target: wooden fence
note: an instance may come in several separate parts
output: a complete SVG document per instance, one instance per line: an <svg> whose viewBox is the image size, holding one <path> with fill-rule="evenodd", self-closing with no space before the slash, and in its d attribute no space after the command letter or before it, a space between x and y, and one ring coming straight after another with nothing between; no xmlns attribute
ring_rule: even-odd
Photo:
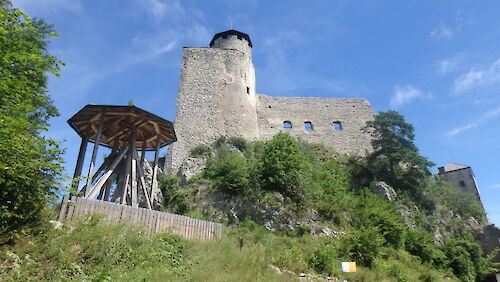
<svg viewBox="0 0 500 282"><path fill-rule="evenodd" d="M146 209L133 207L104 201L88 199L74 196L70 198L65 195L59 216L59 221L70 221L86 215L95 214L101 214L105 215L104 219L115 222L134 225L143 227L148 235L161 232L170 232L181 236L188 239L205 240L209 240L221 237L222 225L219 223L196 219L184 216Z"/></svg>

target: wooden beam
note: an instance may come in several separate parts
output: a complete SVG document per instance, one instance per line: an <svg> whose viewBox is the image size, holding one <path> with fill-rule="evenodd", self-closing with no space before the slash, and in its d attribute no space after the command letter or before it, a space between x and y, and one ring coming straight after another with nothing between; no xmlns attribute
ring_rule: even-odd
<svg viewBox="0 0 500 282"><path fill-rule="evenodd" d="M147 189L145 182L145 178L144 173L143 166L139 166L137 169L139 175L140 185L145 196L146 200L147 207L148 209L152 209L152 204ZM135 157L137 157L137 151L134 152Z"/></svg>
<svg viewBox="0 0 500 282"><path fill-rule="evenodd" d="M93 172L97 155L100 139L103 127L103 123L104 119L102 114L100 114L99 128L98 128L96 136L91 160L89 168L87 183L86 188L91 187L92 182ZM88 189L85 189L84 193L86 197L88 194Z"/></svg>
<svg viewBox="0 0 500 282"><path fill-rule="evenodd" d="M81 143L78 156L73 178L72 183L72 190L77 191L80 181L79 177L80 178L82 170L86 152L88 142L88 138L86 137L82 137Z"/></svg>
<svg viewBox="0 0 500 282"><path fill-rule="evenodd" d="M129 148L128 147L128 146L123 149L123 151L118 155L117 159L116 157L108 170L90 190L89 194L85 197L88 198L92 198L96 195L99 190L108 179L111 175L116 167L119 163L124 157Z"/></svg>

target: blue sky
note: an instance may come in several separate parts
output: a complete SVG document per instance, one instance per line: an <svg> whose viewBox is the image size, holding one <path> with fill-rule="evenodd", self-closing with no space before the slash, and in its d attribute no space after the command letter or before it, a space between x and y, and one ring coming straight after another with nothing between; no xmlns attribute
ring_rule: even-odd
<svg viewBox="0 0 500 282"><path fill-rule="evenodd" d="M133 98L135 105L174 121L182 46L207 46L215 33L233 28L249 34L253 43L253 60L256 68L257 92L277 96L358 97L368 98L375 111L398 110L416 128L416 142L424 156L441 166L450 161L472 166L475 173L490 220L500 226L500 16L500 1L302 1L212 0L208 1L144 0L13 0L14 5L32 16L38 16L53 24L60 35L50 46L51 52L67 63L60 78L50 78L49 91L62 116L53 119L49 135L64 142L68 173L72 174L80 140L65 121L86 104L125 104Z"/></svg>

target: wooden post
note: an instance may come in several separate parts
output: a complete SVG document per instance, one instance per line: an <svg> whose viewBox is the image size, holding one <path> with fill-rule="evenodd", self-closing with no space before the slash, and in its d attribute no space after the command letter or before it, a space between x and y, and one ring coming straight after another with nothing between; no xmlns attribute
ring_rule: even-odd
<svg viewBox="0 0 500 282"><path fill-rule="evenodd" d="M68 201L70 196L69 195L65 195L63 198L63 199L60 212L58 217L58 221L61 222L66 218L66 214L68 205Z"/></svg>
<svg viewBox="0 0 500 282"><path fill-rule="evenodd" d="M151 189L150 193L152 200L151 198L151 202L153 202L153 192L156 191L158 183L157 181L158 173L158 163L159 155L160 143L160 139L158 135L157 135L156 139L157 138L155 150L154 162L152 174Z"/></svg>
<svg viewBox="0 0 500 282"><path fill-rule="evenodd" d="M81 175L82 170L85 157L86 149L87 149L88 139L87 137L82 137L81 143L80 147L77 161L72 182L72 190L77 191L80 182L79 178Z"/></svg>
<svg viewBox="0 0 500 282"><path fill-rule="evenodd" d="M131 161L132 156L131 152L131 148L130 147L127 153L127 157L125 169L123 184L122 196L121 201L122 204L125 205L127 204L127 197L129 188L131 165L132 159Z"/></svg>
<svg viewBox="0 0 500 282"><path fill-rule="evenodd" d="M89 192L92 182L93 172L97 155L100 139L101 133L102 133L104 118L104 113L100 113L99 127L98 128L96 135L93 151L91 160L89 168L87 183L85 191L83 191L85 196L87 196Z"/></svg>
<svg viewBox="0 0 500 282"><path fill-rule="evenodd" d="M138 200L137 179L137 156L136 151L137 153L136 144L136 132L135 128L133 128L131 134L130 142L131 150L131 168L130 172L131 178L131 205L134 207L138 207Z"/></svg>

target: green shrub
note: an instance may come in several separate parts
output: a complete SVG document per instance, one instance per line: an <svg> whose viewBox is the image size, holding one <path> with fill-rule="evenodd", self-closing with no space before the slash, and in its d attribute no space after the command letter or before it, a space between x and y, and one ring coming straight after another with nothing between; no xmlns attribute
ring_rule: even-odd
<svg viewBox="0 0 500 282"><path fill-rule="evenodd" d="M310 267L316 271L316 272L324 274L331 275L335 273L335 266L334 262L337 261L338 253L337 249L331 245L324 245L317 248L308 259L308 263Z"/></svg>
<svg viewBox="0 0 500 282"><path fill-rule="evenodd" d="M405 250L411 254L419 257L423 262L427 262L439 267L444 264L445 256L443 252L434 244L432 235L428 232L423 230L413 229L406 229L405 246Z"/></svg>
<svg viewBox="0 0 500 282"><path fill-rule="evenodd" d="M212 150L209 146L205 145L198 145L191 150L189 154L190 157L199 158L204 158L208 157L212 154Z"/></svg>
<svg viewBox="0 0 500 282"><path fill-rule="evenodd" d="M191 208L191 204L188 196L189 190L188 188L183 189L179 189L178 185L180 180L177 176L171 175L162 175L159 181L159 187L162 193L163 197L163 207L165 211L181 214L186 214Z"/></svg>
<svg viewBox="0 0 500 282"><path fill-rule="evenodd" d="M245 139L241 137L231 137L227 139L227 143L231 144L236 147L239 151L244 152L247 148L247 143Z"/></svg>
<svg viewBox="0 0 500 282"><path fill-rule="evenodd" d="M375 258L377 257L384 242L384 238L380 234L380 230L376 227L369 227L361 226L360 228L354 229L346 236L342 238L342 248L348 253L350 258L361 265L371 267Z"/></svg>
<svg viewBox="0 0 500 282"><path fill-rule="evenodd" d="M384 245L393 247L397 249L401 247L404 239L404 232L406 228L403 224L403 220L399 212L395 207L394 204L386 201L366 189L363 189L357 198L357 202L353 211L352 212L356 217L354 222L356 227L366 226L367 227L376 227L380 232L384 239Z"/></svg>
<svg viewBox="0 0 500 282"><path fill-rule="evenodd" d="M263 183L263 188L267 190L277 191L293 199L298 202L302 202L304 195L304 185L303 181L307 166L306 160L300 149L298 141L286 133L279 133L266 143L263 156L261 160L261 172Z"/></svg>
<svg viewBox="0 0 500 282"><path fill-rule="evenodd" d="M224 152L226 153L221 154L220 159L216 160L210 159L207 163L205 171L206 176L213 181L213 187L217 190L225 193L234 195L243 193L249 188L250 180L249 169L245 158L237 153Z"/></svg>

